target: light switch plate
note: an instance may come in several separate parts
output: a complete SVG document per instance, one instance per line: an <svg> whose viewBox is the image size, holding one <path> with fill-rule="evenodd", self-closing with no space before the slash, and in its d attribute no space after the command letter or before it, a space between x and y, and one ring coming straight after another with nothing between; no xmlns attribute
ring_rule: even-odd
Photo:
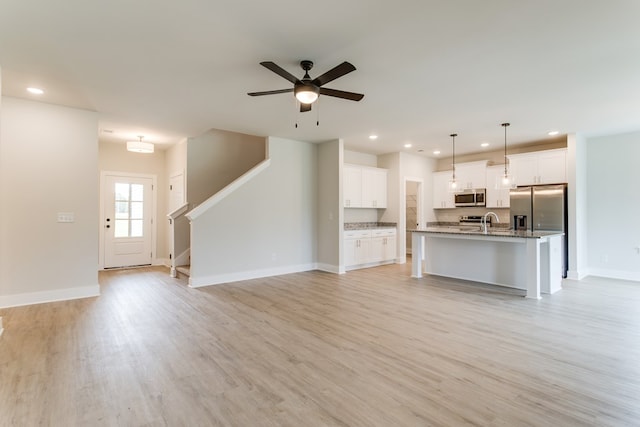
<svg viewBox="0 0 640 427"><path fill-rule="evenodd" d="M57 222L60 223L71 223L75 222L75 213L71 212L58 212L57 217Z"/></svg>

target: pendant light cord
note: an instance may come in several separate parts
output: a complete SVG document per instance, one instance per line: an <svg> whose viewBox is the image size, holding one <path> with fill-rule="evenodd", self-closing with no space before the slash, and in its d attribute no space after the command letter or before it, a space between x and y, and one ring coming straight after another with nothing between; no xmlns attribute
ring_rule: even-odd
<svg viewBox="0 0 640 427"><path fill-rule="evenodd" d="M458 135L454 133L454 134L449 135L452 137L453 155L453 162L452 167L453 171L453 175L452 176L454 182L455 180L455 137Z"/></svg>
<svg viewBox="0 0 640 427"><path fill-rule="evenodd" d="M504 127L504 175L506 178L507 174L507 127L510 126L510 123L503 123L500 125Z"/></svg>

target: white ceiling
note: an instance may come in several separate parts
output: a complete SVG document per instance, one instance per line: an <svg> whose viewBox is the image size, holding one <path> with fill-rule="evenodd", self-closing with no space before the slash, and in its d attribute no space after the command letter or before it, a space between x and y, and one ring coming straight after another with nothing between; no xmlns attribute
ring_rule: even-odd
<svg viewBox="0 0 640 427"><path fill-rule="evenodd" d="M372 153L424 150L425 156L440 148L443 156L451 153L450 133L457 132L456 153L480 151L479 144L487 140L493 149L501 149L505 137L499 123L512 122L508 132L509 145L545 139L547 130L592 135L640 130L640 1L636 0L481 0L403 0L373 2L369 0L281 0L259 1L217 0L149 0L96 2L84 0L0 0L0 61L3 95L27 98L26 86L38 86L47 91L38 100L98 111L101 127L114 133L100 133L103 140L124 141L140 135L162 147L213 128L264 136L269 135L314 142L343 138L347 149ZM312 78L347 60L358 69L326 86L366 94L361 103L322 96L312 112L298 113L291 93L251 98L246 92L289 88L287 81L258 64L270 59L300 78L299 60L315 61ZM372 132L380 136L374 142L367 138ZM414 145L411 149L402 148L407 141Z"/></svg>

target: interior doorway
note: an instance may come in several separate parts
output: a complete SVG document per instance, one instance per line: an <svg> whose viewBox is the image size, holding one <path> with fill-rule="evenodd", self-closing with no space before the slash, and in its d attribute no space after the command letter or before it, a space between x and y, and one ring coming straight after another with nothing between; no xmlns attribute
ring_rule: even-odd
<svg viewBox="0 0 640 427"><path fill-rule="evenodd" d="M132 266L151 265L153 258L153 249L155 245L155 186L156 177L152 175L132 175L123 173L103 172L101 176L101 217L100 250L101 268L111 268Z"/></svg>
<svg viewBox="0 0 640 427"><path fill-rule="evenodd" d="M419 178L406 177L404 184L404 231L404 249L403 254L407 255L411 255L412 246L411 243L411 233L409 230L424 226L423 199L423 187L424 181Z"/></svg>

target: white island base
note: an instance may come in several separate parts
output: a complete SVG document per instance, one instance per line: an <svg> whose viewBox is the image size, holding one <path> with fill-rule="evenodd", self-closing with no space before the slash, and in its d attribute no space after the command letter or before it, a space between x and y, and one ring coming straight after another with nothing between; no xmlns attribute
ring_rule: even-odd
<svg viewBox="0 0 640 427"><path fill-rule="evenodd" d="M515 235L505 236L485 234L461 233L421 230L412 230L412 277L421 278L424 272L431 274L503 286L525 290L527 298L539 299L542 292L551 294L561 289L562 273L562 234L523 234L521 238Z"/></svg>

